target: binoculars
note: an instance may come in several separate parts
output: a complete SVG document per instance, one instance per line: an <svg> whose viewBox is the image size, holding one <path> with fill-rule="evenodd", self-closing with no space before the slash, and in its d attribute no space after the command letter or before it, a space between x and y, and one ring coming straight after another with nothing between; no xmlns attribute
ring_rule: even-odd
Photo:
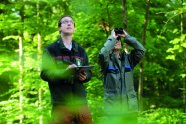
<svg viewBox="0 0 186 124"><path fill-rule="evenodd" d="M123 29L121 28L115 28L114 30L117 36L117 34L123 34Z"/></svg>
<svg viewBox="0 0 186 124"><path fill-rule="evenodd" d="M123 32L123 28L115 28L114 30L116 35L119 34L125 34ZM117 40L121 40L121 37L117 37Z"/></svg>

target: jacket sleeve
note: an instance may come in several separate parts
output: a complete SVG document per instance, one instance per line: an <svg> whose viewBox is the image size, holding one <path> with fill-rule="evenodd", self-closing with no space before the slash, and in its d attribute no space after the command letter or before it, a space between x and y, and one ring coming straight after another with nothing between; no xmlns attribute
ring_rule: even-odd
<svg viewBox="0 0 186 124"><path fill-rule="evenodd" d="M83 66L89 66L89 62L88 57L86 51L84 51L84 55L83 59L84 57ZM91 79L92 71L91 70L87 72L86 71L87 76L85 80L80 82L85 83L87 82Z"/></svg>
<svg viewBox="0 0 186 124"><path fill-rule="evenodd" d="M127 35L124 40L124 42L133 47L134 49L134 51L133 49L129 55L129 59L128 57L129 61L129 62L131 66L131 68L134 68L140 61L144 56L145 55L145 51L146 51L142 44L137 41L136 38L133 37L129 35Z"/></svg>
<svg viewBox="0 0 186 124"><path fill-rule="evenodd" d="M98 56L98 63L101 67L102 71L105 70L108 65L109 61L109 55L111 51L117 42L117 41L113 36L109 36L106 42L101 50L101 51Z"/></svg>
<svg viewBox="0 0 186 124"><path fill-rule="evenodd" d="M61 79L65 78L65 77L64 73L65 69L57 69L56 65L53 60L53 58L51 54L47 48L46 48L43 53L42 60L42 67L40 77L45 81L52 81L57 79Z"/></svg>

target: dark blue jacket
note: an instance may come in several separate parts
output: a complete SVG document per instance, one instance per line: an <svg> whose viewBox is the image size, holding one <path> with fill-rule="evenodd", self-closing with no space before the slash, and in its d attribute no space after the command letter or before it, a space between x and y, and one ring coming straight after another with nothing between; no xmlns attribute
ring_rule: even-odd
<svg viewBox="0 0 186 124"><path fill-rule="evenodd" d="M70 50L65 47L61 38L61 36L57 41L53 43L46 48L43 53L42 64L42 68L41 75L40 75L43 80L48 82L49 87L51 95L51 104L72 105L79 105L87 103L86 94L85 87L84 89L83 83L88 82L91 78L91 71L87 72L87 76L86 80L82 81L79 80L75 72L71 71L71 72L66 71L66 68L71 64L78 64L82 66L88 66L89 64L88 57L86 52L83 48L78 45L77 45L75 41L72 41L72 49Z"/></svg>

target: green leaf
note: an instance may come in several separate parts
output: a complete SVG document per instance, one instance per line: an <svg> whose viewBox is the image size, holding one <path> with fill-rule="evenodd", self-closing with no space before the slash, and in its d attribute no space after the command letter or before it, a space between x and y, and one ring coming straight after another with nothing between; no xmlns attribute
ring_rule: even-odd
<svg viewBox="0 0 186 124"><path fill-rule="evenodd" d="M13 39L18 40L19 38L19 36L7 36L3 38L3 40L7 40L12 38Z"/></svg>

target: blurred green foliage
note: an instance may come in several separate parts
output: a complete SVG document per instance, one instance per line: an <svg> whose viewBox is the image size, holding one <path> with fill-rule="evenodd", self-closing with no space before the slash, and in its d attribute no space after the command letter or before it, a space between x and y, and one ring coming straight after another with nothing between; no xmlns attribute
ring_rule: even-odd
<svg viewBox="0 0 186 124"><path fill-rule="evenodd" d="M1 0L0 5L0 85L0 123L6 123L11 124L16 123L20 123L20 118L23 117L23 123L37 124L41 121L45 124L49 122L51 109L50 100L50 94L47 82L42 81L39 75L40 73L42 50L48 45L57 40L59 36L59 32L57 28L57 23L60 17L68 14L73 16L76 24L73 39L86 50L89 58L90 65L94 65L92 78L89 82L84 84L87 94L88 103L94 123L108 123L103 113L104 101L103 96L104 94L100 69L97 63L97 57L107 38L110 34L112 29L116 27L123 27L123 20L122 5L120 1L118 2L111 0L54 0L50 1L44 0L26 0L22 1L14 0ZM139 123L179 123L186 121L186 115L182 111L183 102L182 93L185 91L182 80L185 76L183 69L182 63L185 56L181 53L185 52L186 42L185 44L185 29L181 37L180 24L181 20L180 15L174 16L178 13L186 10L185 5L182 8L180 0L157 0L152 2L151 0L145 47L146 53L144 60L144 77L143 96L144 112L139 114L138 119ZM138 0L134 1L127 1L128 25L128 33L137 38L140 43L142 40L142 35L145 12L146 0ZM139 64L134 71L134 80L136 92L138 90L139 74ZM20 57L19 39L22 36L23 56ZM128 121L128 116L122 120L116 119L119 124ZM40 36L41 44L41 49L38 49L38 36ZM182 38L184 42L180 42ZM186 29L186 24L183 28ZM21 80L21 87L19 83ZM174 18L170 17L175 16Z"/></svg>

